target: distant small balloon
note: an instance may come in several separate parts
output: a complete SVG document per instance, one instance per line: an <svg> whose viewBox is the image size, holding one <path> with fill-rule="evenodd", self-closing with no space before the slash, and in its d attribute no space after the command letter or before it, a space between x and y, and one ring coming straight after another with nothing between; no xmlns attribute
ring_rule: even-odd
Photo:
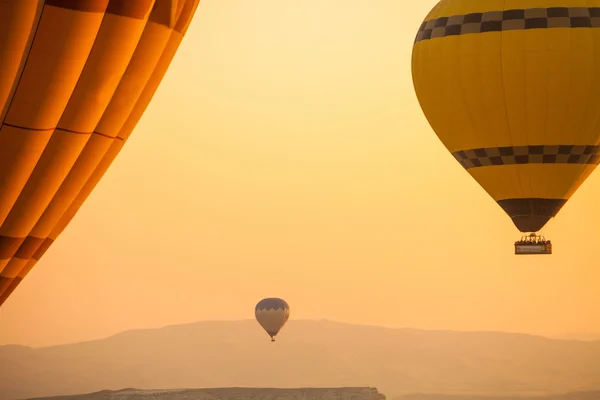
<svg viewBox="0 0 600 400"><path fill-rule="evenodd" d="M268 334L271 338L271 342L275 342L274 338L285 324L289 318L290 312L289 306L285 300L278 298L266 298L257 303L255 310L255 317L258 322Z"/></svg>

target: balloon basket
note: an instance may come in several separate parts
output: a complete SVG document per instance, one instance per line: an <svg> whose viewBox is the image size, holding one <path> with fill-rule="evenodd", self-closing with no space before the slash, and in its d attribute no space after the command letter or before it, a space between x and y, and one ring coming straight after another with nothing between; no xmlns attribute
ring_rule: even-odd
<svg viewBox="0 0 600 400"><path fill-rule="evenodd" d="M552 245L550 240L546 240L543 236L539 236L535 233L531 233L531 234L524 236L518 241L514 243L515 249L515 255L548 255L552 254Z"/></svg>

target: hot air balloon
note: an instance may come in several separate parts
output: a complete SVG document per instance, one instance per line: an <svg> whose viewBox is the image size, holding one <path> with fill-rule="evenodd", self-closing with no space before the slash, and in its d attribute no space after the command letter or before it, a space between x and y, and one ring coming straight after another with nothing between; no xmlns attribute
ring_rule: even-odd
<svg viewBox="0 0 600 400"><path fill-rule="evenodd" d="M275 337L288 320L290 313L289 306L285 300L278 298L265 298L257 303L255 307L255 316L258 322L271 338L271 342L275 342Z"/></svg>
<svg viewBox="0 0 600 400"><path fill-rule="evenodd" d="M457 160L510 217L524 237L515 244L515 254L552 254L551 243L536 234L554 217L599 163L600 123L600 28L600 0L559 0L553 1L531 0L481 0L475 1L441 0L434 7L419 28L414 44L412 58L412 74L415 91L425 116L438 137Z"/></svg>
<svg viewBox="0 0 600 400"><path fill-rule="evenodd" d="M6 0L0 2L0 278L0 306L6 300L69 223L117 155L141 117L160 83L188 27L200 0Z"/></svg>

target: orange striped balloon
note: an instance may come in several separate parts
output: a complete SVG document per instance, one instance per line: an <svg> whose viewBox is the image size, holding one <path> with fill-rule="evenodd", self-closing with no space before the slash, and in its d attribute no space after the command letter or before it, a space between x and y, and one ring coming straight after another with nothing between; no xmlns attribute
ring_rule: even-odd
<svg viewBox="0 0 600 400"><path fill-rule="evenodd" d="M6 300L68 224L116 157L147 107L171 62L201 0L4 0L0 5L0 306Z"/></svg>

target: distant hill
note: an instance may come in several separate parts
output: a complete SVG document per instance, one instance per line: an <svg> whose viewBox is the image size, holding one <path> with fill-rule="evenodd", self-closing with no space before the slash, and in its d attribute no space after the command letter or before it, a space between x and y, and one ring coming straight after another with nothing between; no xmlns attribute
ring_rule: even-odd
<svg viewBox="0 0 600 400"><path fill-rule="evenodd" d="M566 392L596 390L600 388L600 342L556 340L521 334L474 332L428 331L351 325L325 321L291 320L273 344L254 320L232 322L204 322L147 330L128 331L102 340L34 349L20 346L0 346L0 396L2 400L83 393L132 387L143 389L201 387L318 387L375 386L390 399L412 393L435 393L469 395L496 395L501 396L558 394Z"/></svg>
<svg viewBox="0 0 600 400"><path fill-rule="evenodd" d="M151 390L125 389L114 391L102 391L88 394L40 398L28 400L158 400L261 400L269 399L286 400L386 400L385 396L381 394L374 388L348 388L310 388L288 389L266 388L226 388L192 389Z"/></svg>

